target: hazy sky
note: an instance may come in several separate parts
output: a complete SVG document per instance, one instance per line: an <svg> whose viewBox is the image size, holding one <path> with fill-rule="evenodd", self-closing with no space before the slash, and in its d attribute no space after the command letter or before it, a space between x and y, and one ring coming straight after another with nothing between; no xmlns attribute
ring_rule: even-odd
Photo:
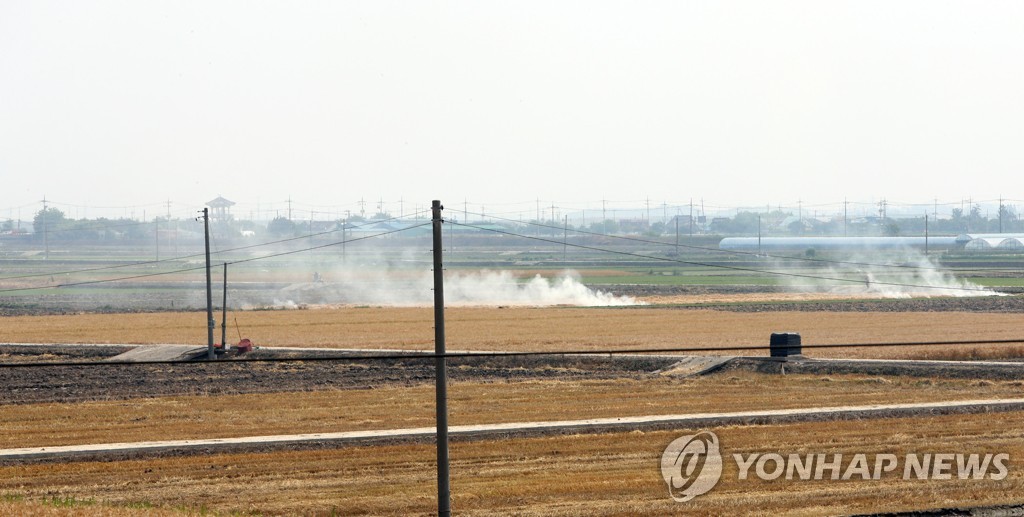
<svg viewBox="0 0 1024 517"><path fill-rule="evenodd" d="M245 207L281 208L290 195L299 210L354 209L363 197L371 214L380 198L394 211L425 207L431 199L486 206L489 212L532 210L537 201L562 207L600 207L602 199L614 203L683 204L696 197L721 206L888 200L926 203L1003 198L1024 201L1024 2L863 1L747 2L377 1L91 1L0 0L0 217L38 210L43 195L74 215L93 217L106 210L165 212L167 199L181 213L221 194Z"/></svg>

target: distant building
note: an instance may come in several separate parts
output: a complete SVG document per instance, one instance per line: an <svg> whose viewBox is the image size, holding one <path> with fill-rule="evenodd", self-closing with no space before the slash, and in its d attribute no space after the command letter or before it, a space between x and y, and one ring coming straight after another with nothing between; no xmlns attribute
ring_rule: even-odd
<svg viewBox="0 0 1024 517"><path fill-rule="evenodd" d="M207 205L211 210L210 216L213 221L229 221L233 218L230 213L230 207L237 204L220 196L208 202Z"/></svg>

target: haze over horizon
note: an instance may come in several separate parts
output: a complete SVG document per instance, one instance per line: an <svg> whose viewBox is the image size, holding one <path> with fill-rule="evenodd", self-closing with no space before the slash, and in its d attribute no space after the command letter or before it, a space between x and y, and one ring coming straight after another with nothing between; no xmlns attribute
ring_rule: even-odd
<svg viewBox="0 0 1024 517"><path fill-rule="evenodd" d="M944 216L964 202L1024 204L1024 68L1024 4L1013 2L659 2L303 2L130 2L87 0L79 2L8 2L0 5L0 218L31 218L44 196L72 217L152 217L169 211L179 218L219 195L239 203L238 214L285 210L288 198L303 219L320 213L375 213L380 202L393 214L424 210L433 198L457 210L524 216L557 206L557 212L640 209L670 216L701 200L708 210L766 206L834 212L845 201L867 213L881 200Z"/></svg>

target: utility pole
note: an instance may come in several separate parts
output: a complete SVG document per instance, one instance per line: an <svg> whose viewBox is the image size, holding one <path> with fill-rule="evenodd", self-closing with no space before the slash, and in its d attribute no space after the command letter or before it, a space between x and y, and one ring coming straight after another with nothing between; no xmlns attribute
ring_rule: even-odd
<svg viewBox="0 0 1024 517"><path fill-rule="evenodd" d="M438 474L438 516L446 517L451 515L448 434L447 388L445 345L442 245L442 230L443 220L440 215L443 208L439 200L432 200L432 211L433 259L435 344L436 366L435 364L436 434Z"/></svg>
<svg viewBox="0 0 1024 517"><path fill-rule="evenodd" d="M287 201L288 207L288 218L290 222L292 219L292 201L290 195Z"/></svg>
<svg viewBox="0 0 1024 517"><path fill-rule="evenodd" d="M761 256L762 252L761 239L761 217L762 216L758 215L758 256Z"/></svg>
<svg viewBox="0 0 1024 517"><path fill-rule="evenodd" d="M925 255L927 256L929 253L929 231L928 225L929 221L927 212L925 214L924 222L925 224Z"/></svg>
<svg viewBox="0 0 1024 517"><path fill-rule="evenodd" d="M536 200L536 220L537 224L536 228L536 235L540 237L541 231L541 223L542 225L541 215L540 202L539 197Z"/></svg>
<svg viewBox="0 0 1024 517"><path fill-rule="evenodd" d="M689 224L689 229L690 239L692 240L693 236L693 228L694 224L693 217L693 201L691 196L689 206L690 211ZM692 241L691 243L692 246Z"/></svg>
<svg viewBox="0 0 1024 517"><path fill-rule="evenodd" d="M999 202L998 211L998 215L999 233L1003 233L1003 200L1000 195Z"/></svg>
<svg viewBox="0 0 1024 517"><path fill-rule="evenodd" d="M848 236L847 235L848 213L848 202L846 198L844 196L844 237Z"/></svg>
<svg viewBox="0 0 1024 517"><path fill-rule="evenodd" d="M556 235L555 234L555 226L554 228L555 220L555 206L552 202L551 209L551 218L552 236Z"/></svg>
<svg viewBox="0 0 1024 517"><path fill-rule="evenodd" d="M567 261L567 213L564 217L564 222L563 243L563 262Z"/></svg>
<svg viewBox="0 0 1024 517"><path fill-rule="evenodd" d="M675 218L675 248L676 254L678 257L679 247L679 217L678 212Z"/></svg>
<svg viewBox="0 0 1024 517"><path fill-rule="evenodd" d="M48 254L49 250L48 243L48 230L47 221L49 217L47 209L47 202L44 194L44 197L42 201L43 205L42 218L43 227L44 243L44 260L48 260Z"/></svg>
<svg viewBox="0 0 1024 517"><path fill-rule="evenodd" d="M209 213L209 208L205 206L202 212L202 216L204 223L205 251L206 267L205 265L206 279L207 311L208 343L208 359L215 359L214 342L214 335L215 321L213 316L210 253Z"/></svg>
<svg viewBox="0 0 1024 517"><path fill-rule="evenodd" d="M228 263L224 261L223 266L223 276L222 299L221 345L223 353L227 351L226 336L226 323L227 301L227 285Z"/></svg>

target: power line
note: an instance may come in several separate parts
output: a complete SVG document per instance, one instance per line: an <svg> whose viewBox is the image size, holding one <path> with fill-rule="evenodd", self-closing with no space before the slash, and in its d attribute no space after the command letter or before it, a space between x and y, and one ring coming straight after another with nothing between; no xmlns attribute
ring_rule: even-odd
<svg viewBox="0 0 1024 517"><path fill-rule="evenodd" d="M87 281L73 282L47 286L4 289L0 290L1 293L44 290L114 282L174 274L204 269L205 265L169 271L150 273L110 279L102 279ZM416 225L384 232L326 244L295 250L228 262L224 262L229 265L257 261L304 252L375 238L406 231L421 227L430 225L430 221ZM304 235L303 239L309 238Z"/></svg>
<svg viewBox="0 0 1024 517"><path fill-rule="evenodd" d="M797 256L762 254L737 250L729 250L696 245L678 244L678 247L714 253L737 255L752 257L763 257L784 260L790 260L814 263L869 267L905 269L933 271L940 271L945 269L937 266L925 266L902 264L884 264L834 260ZM632 242L676 247L675 243L626 236L622 236L589 231L576 228L570 230L577 234L617 239ZM562 230L562 226L555 226L537 222L523 222L495 216L491 217L510 223ZM963 272L1006 272L1006 269L990 268L972 268L959 270Z"/></svg>
<svg viewBox="0 0 1024 517"><path fill-rule="evenodd" d="M67 275L79 273L99 271L149 265L168 262L172 262L204 256L203 252L194 254L149 261L136 262L91 268L61 271L4 277L0 277L0 281L61 275ZM279 240L260 243L217 251L213 254L228 253L284 243L299 240L303 240L339 232L346 229L334 229L309 235L297 236ZM353 225L351 229L402 219L400 218L391 218L383 220L377 220L359 225ZM405 218L412 218L425 212L426 211L418 211ZM191 269L176 271L170 273L185 271L190 271ZM347 241L351 242L355 239Z"/></svg>
<svg viewBox="0 0 1024 517"><path fill-rule="evenodd" d="M443 354L411 351L407 353L356 354L333 356L307 356L251 358L216 361L174 360L148 361L109 361L0 363L0 368L25 368L63 366L74 367L147 365L176 365L180 364L197 365L230 365L244 363L325 362L390 361L415 360L457 359L553 356L643 355L692 353L697 352L726 352L779 349L819 349L862 348L956 346L1023 344L1024 338L1010 339L897 342L787 345L771 347L763 345L749 345L714 347L681 347L624 349L620 348L588 350L571 349L548 351L447 352Z"/></svg>

